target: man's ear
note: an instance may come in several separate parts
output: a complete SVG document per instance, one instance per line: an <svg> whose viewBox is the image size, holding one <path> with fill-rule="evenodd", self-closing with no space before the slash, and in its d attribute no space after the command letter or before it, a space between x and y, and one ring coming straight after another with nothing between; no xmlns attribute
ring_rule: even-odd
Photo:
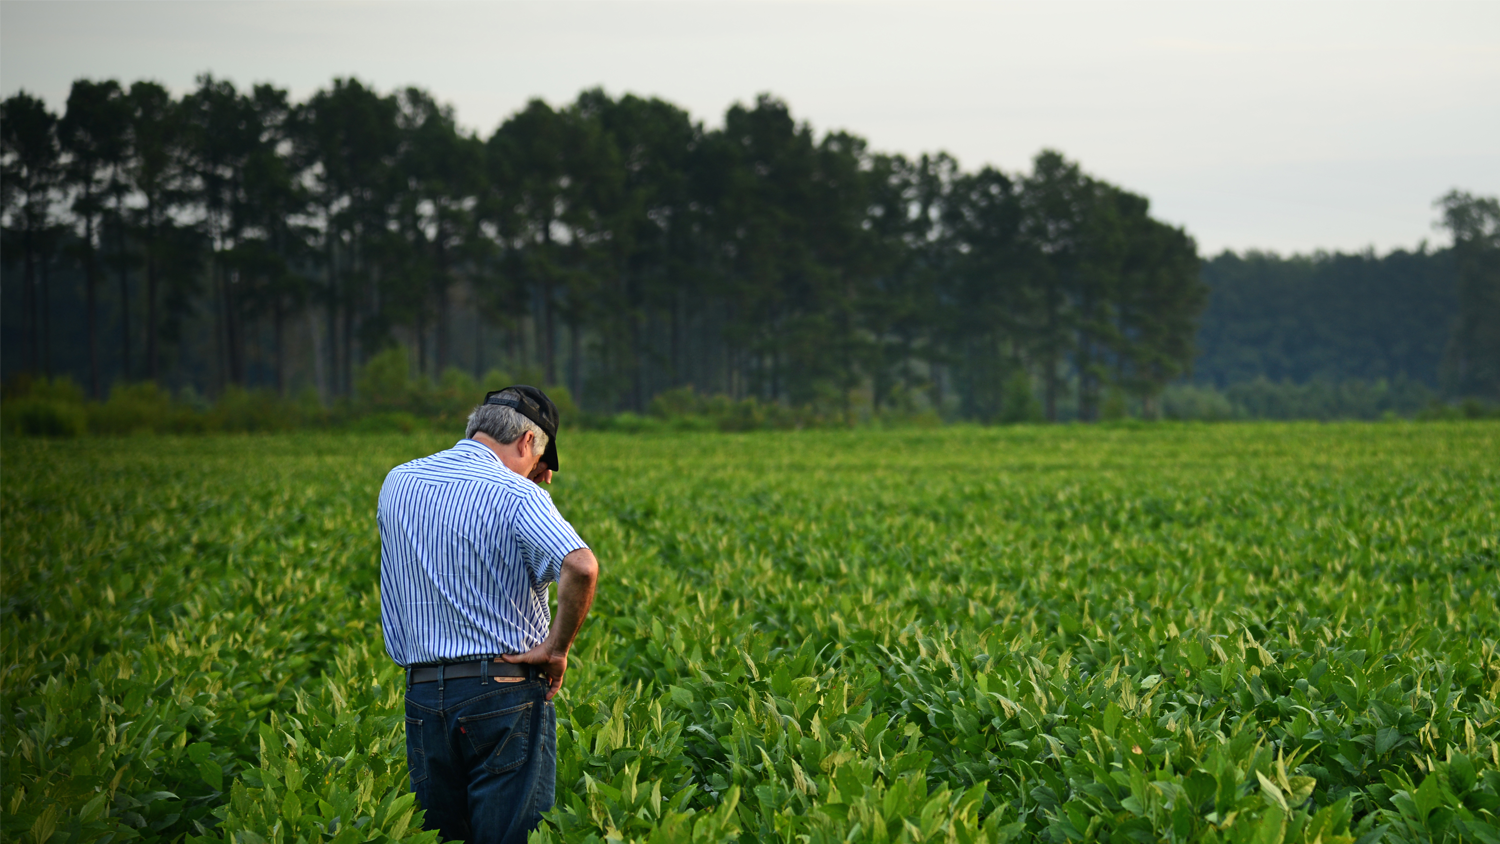
<svg viewBox="0 0 1500 844"><path fill-rule="evenodd" d="M522 440L525 450L525 455L529 457L537 457L536 438L534 431L524 431Z"/></svg>

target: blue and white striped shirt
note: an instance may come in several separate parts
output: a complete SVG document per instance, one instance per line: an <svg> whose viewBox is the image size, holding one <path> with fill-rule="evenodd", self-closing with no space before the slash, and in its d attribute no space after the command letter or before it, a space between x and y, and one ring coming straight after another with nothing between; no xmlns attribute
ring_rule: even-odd
<svg viewBox="0 0 1500 844"><path fill-rule="evenodd" d="M379 496L377 517L381 538L381 591L382 621L387 651L398 664L407 666L524 652L544 641L552 622L546 585L559 578L564 556L586 546L540 486L507 468L485 445L465 438L451 449L395 467L388 473Z"/></svg>

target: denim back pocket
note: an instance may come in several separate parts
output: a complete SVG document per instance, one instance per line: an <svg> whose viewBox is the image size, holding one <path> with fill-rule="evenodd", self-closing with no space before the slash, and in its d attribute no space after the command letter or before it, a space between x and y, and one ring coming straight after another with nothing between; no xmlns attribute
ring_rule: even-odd
<svg viewBox="0 0 1500 844"><path fill-rule="evenodd" d="M473 753L482 759L484 768L494 774L506 773L522 765L529 758L532 708L534 702L528 702L496 711L458 718L457 722Z"/></svg>
<svg viewBox="0 0 1500 844"><path fill-rule="evenodd" d="M407 716L405 720L407 741L407 756L412 788L415 792L417 786L428 778L428 774L423 737L423 720Z"/></svg>

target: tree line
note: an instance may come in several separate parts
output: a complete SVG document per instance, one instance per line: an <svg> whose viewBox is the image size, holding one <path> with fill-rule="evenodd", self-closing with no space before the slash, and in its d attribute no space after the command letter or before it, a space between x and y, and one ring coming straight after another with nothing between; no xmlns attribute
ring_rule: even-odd
<svg viewBox="0 0 1500 844"><path fill-rule="evenodd" d="M1439 387L1453 324L1458 312L1456 269L1452 249L1423 249L1373 253L1324 253L1283 256L1262 251L1226 252L1203 261L1203 277L1210 290L1209 303L1201 318L1193 381L1222 389L1259 378L1296 383L1409 378L1434 389Z"/></svg>
<svg viewBox="0 0 1500 844"><path fill-rule="evenodd" d="M244 89L207 74L180 98L155 82L76 81L61 115L22 91L2 103L4 262L16 304L6 308L7 377L71 370L95 399L116 382L151 381L215 394L232 385L316 391L325 404L353 395L362 363L397 343L410 349L416 374L435 381L454 366L479 377L497 367L566 387L585 410L644 410L656 394L684 390L843 412L936 409L945 416L975 419L1098 418L1103 402L1129 400L1149 413L1165 385L1188 370L1205 293L1195 243L1185 231L1152 218L1147 199L1098 179L1053 150L1038 153L1028 173L962 169L948 154L905 156L875 152L850 132L816 133L773 96L729 108L721 128L706 128L670 102L590 90L562 108L535 99L486 137L461 130L451 109L417 87L383 94L354 79L339 79L300 103L270 84Z"/></svg>
<svg viewBox="0 0 1500 844"><path fill-rule="evenodd" d="M1289 385L1415 382L1434 396L1468 396L1500 402L1500 201L1455 190L1437 200L1441 225L1454 239L1450 247L1431 249L1425 242L1413 250L1397 249L1379 256L1374 251L1283 256L1258 251L1222 253L1203 262L1203 278L1211 294L1200 322L1193 382L1222 390L1259 380Z"/></svg>

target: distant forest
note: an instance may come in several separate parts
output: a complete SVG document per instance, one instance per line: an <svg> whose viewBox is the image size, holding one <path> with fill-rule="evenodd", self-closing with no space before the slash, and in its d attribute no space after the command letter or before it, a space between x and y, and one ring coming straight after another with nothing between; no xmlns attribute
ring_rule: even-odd
<svg viewBox="0 0 1500 844"><path fill-rule="evenodd" d="M385 95L345 78L298 104L269 84L246 90L207 75L182 98L153 82L76 81L61 115L22 91L3 101L3 350L4 382L67 374L97 400L118 383L148 381L209 398L234 385L335 403L356 399L361 368L384 349L406 347L414 376L437 382L454 369L481 381L494 371L565 387L585 411L645 411L657 395L683 390L854 414L924 412L978 421L1096 419L1120 409L1156 417L1166 388L1187 378L1219 388L1259 378L1279 382L1407 379L1445 395L1500 398L1500 206L1456 191L1440 203L1456 246L1436 251L1297 257L1227 253L1202 262L1188 233L1151 217L1148 199L1101 180L1052 150L1038 153L1029 172L964 171L950 156L880 154L849 132L816 133L773 96L728 109L722 128L707 129L669 102L588 91L560 109L534 100L485 138L459 130L451 109L417 88Z"/></svg>
<svg viewBox="0 0 1500 844"><path fill-rule="evenodd" d="M1372 253L1280 257L1275 254L1226 252L1203 263L1203 277L1211 292L1199 333L1195 379L1222 387L1259 377L1297 382L1408 377L1449 393L1479 391L1481 379L1494 377L1463 365L1461 341L1474 339L1454 336L1460 319L1460 257L1452 248L1430 251L1424 246L1416 251L1396 250L1381 258Z"/></svg>

